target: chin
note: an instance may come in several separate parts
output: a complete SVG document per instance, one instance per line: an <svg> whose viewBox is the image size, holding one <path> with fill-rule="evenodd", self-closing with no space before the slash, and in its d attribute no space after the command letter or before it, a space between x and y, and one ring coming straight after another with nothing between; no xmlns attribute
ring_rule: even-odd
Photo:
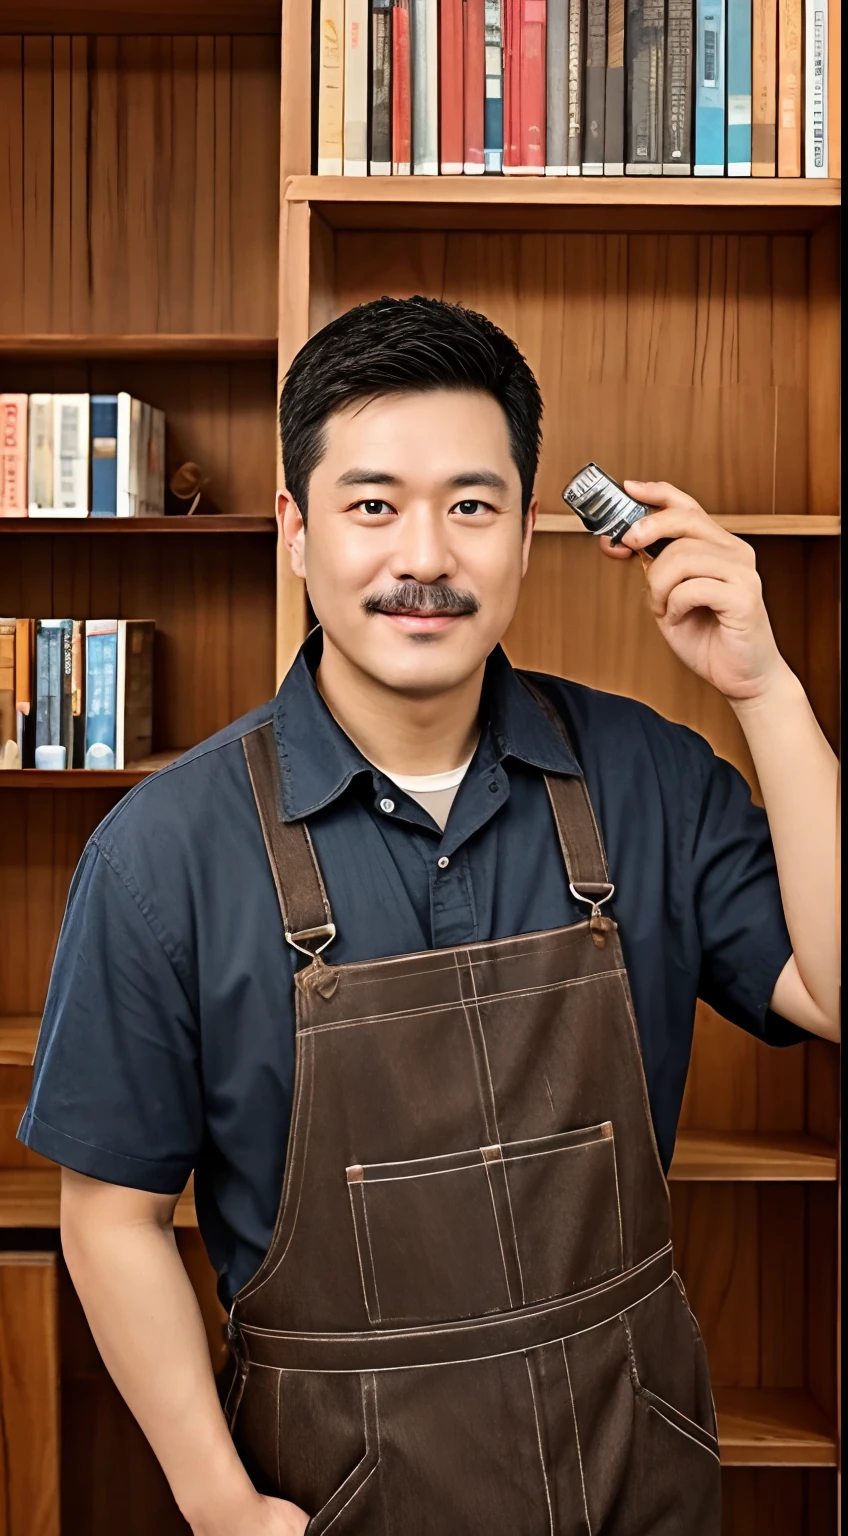
<svg viewBox="0 0 848 1536"><path fill-rule="evenodd" d="M482 666L486 655L451 654L450 649L427 637L407 640L402 647L385 647L378 656L369 656L365 669L383 686L407 695L427 696L449 691L462 683Z"/></svg>

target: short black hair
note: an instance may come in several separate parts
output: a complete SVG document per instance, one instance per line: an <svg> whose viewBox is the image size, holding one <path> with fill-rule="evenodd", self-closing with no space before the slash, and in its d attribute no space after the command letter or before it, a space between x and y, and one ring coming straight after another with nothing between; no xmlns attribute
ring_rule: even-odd
<svg viewBox="0 0 848 1536"><path fill-rule="evenodd" d="M542 399L535 376L515 343L485 316L461 306L420 296L403 299L383 297L347 310L311 337L296 355L288 371L280 397L279 416L286 486L305 518L309 481L324 452L324 426L329 417L352 403L391 394L447 388L488 392L501 405L507 420L512 457L520 474L523 517L531 501L541 442Z"/></svg>

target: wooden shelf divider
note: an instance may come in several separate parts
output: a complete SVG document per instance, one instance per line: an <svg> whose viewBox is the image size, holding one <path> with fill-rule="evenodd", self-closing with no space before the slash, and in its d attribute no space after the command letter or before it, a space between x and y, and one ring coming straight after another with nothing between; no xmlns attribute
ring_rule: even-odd
<svg viewBox="0 0 848 1536"><path fill-rule="evenodd" d="M714 1393L722 1463L726 1466L793 1466L797 1467L836 1466L838 1441L835 1424L830 1423L813 1398L803 1391L715 1387Z"/></svg>
<svg viewBox="0 0 848 1536"><path fill-rule="evenodd" d="M36 535L40 533L59 534L88 534L120 536L125 534L144 535L176 534L196 536L202 534L273 534L277 528L275 516L248 516L219 514L207 516L93 517L82 518L68 517L43 518L15 517L0 518L0 536L20 534Z"/></svg>
<svg viewBox="0 0 848 1536"><path fill-rule="evenodd" d="M22 360L103 359L189 361L254 361L277 357L277 337L262 337L245 334L191 333L104 334L100 335L47 333L23 334L0 334L0 359L10 357Z"/></svg>
<svg viewBox="0 0 848 1536"><path fill-rule="evenodd" d="M839 515L817 515L800 513L796 515L782 514L714 514L714 520L730 532L744 536L778 535L783 536L839 536L841 532L841 519ZM539 512L535 532L540 533L572 534L585 532L583 524L575 513L568 511L556 512Z"/></svg>
<svg viewBox="0 0 848 1536"><path fill-rule="evenodd" d="M14 790L63 789L84 791L94 789L127 789L175 761L187 748L178 751L162 752L122 769L69 769L65 770L13 769L0 772L0 789Z"/></svg>
<svg viewBox="0 0 848 1536"><path fill-rule="evenodd" d="M748 1133L689 1129L679 1131L669 1175L670 1181L680 1182L749 1181L826 1181L835 1182L837 1177L837 1148L824 1140L801 1133L752 1132Z"/></svg>

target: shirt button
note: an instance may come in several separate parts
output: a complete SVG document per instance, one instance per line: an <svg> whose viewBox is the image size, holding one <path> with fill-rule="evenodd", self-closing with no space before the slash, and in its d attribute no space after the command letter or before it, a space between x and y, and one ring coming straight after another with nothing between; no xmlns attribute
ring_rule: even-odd
<svg viewBox="0 0 848 1536"><path fill-rule="evenodd" d="M489 787L489 791L492 793L498 793L499 788L498 784L494 782L490 782Z"/></svg>
<svg viewBox="0 0 848 1536"><path fill-rule="evenodd" d="M449 865L450 859L446 856L441 856L437 861L439 869L446 869Z"/></svg>
<svg viewBox="0 0 848 1536"><path fill-rule="evenodd" d="M393 800L389 798L383 798L380 802L380 809L386 813L392 813L395 809L395 804Z"/></svg>

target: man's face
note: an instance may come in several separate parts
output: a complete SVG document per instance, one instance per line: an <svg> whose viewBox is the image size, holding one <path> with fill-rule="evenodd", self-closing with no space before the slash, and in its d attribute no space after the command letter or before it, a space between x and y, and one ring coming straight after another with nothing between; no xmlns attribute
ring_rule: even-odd
<svg viewBox="0 0 848 1536"><path fill-rule="evenodd" d="M349 663L390 689L423 697L455 687L478 671L512 619L527 563L535 503L522 530L520 477L510 452L506 417L497 402L484 392L436 390L379 398L332 415L325 427L325 452L309 483L308 527L289 498L281 496L285 533L295 573L307 579L310 599L326 639Z"/></svg>

